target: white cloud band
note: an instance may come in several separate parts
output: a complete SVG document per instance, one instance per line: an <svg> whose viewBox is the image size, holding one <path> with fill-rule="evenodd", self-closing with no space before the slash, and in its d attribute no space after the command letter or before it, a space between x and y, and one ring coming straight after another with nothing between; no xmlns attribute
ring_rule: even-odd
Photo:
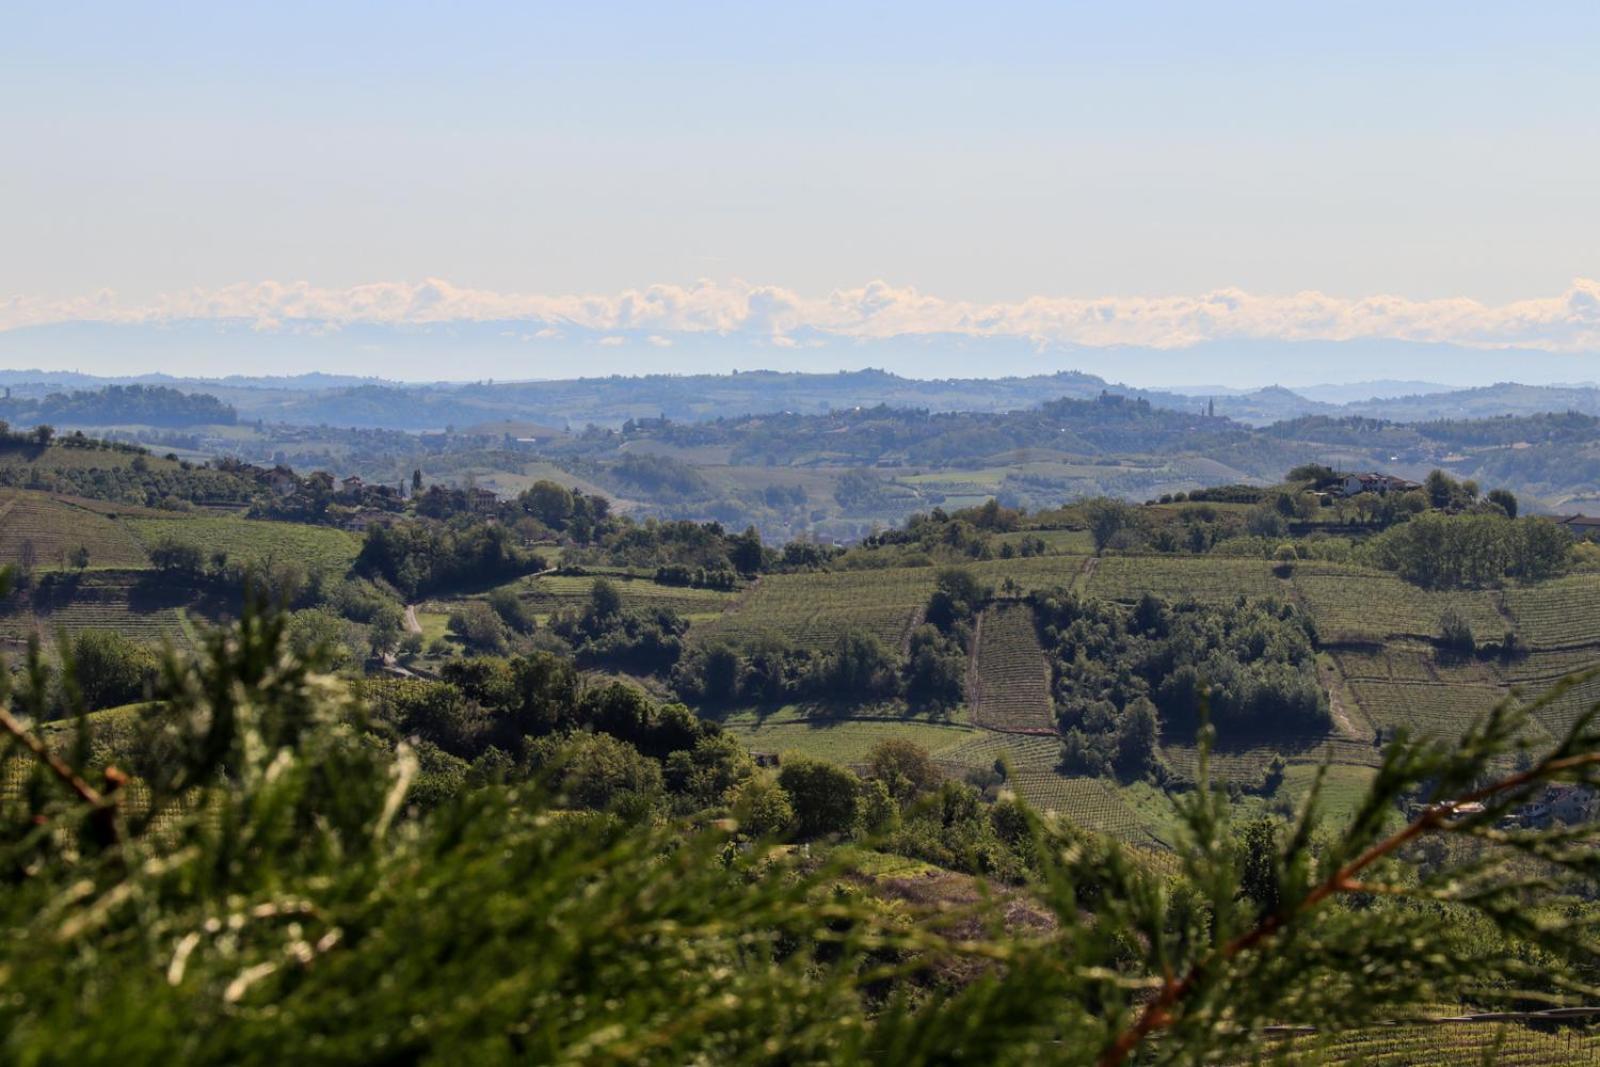
<svg viewBox="0 0 1600 1067"><path fill-rule="evenodd" d="M266 282L168 294L145 304L127 303L108 291L77 299L49 300L15 297L0 300L0 331L63 322L156 323L197 320L242 321L262 330L339 327L356 324L416 325L455 322L514 321L528 324L535 336L569 326L597 331L648 330L653 344L669 343L672 333L739 334L785 342L796 332L810 330L849 339L943 333L1101 346L1120 345L1178 348L1210 340L1329 340L1388 339L1451 343L1482 348L1525 347L1565 352L1600 351L1600 280L1578 279L1561 295L1490 306L1464 297L1419 301L1391 295L1349 299L1311 291L1275 297L1227 289L1196 296L1075 298L1031 297L1017 302L983 303L942 298L880 281L813 299L780 287L704 281L689 286L657 285L612 296L512 294L462 288L431 278L420 283L383 282L336 290L297 283Z"/></svg>

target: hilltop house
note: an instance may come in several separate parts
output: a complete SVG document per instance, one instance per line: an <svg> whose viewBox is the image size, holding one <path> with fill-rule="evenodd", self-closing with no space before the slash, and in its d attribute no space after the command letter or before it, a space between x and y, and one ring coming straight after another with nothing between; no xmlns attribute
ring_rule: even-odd
<svg viewBox="0 0 1600 1067"><path fill-rule="evenodd" d="M353 475L342 479L340 485L343 492L349 494L357 494L364 488L364 482L359 476Z"/></svg>
<svg viewBox="0 0 1600 1067"><path fill-rule="evenodd" d="M467 490L468 500L470 505L474 511L481 512L493 511L498 506L498 495L492 490L480 487L475 487Z"/></svg>
<svg viewBox="0 0 1600 1067"><path fill-rule="evenodd" d="M1349 497L1368 492L1383 494L1391 492L1403 492L1419 489L1419 484L1395 476L1379 473L1345 474L1340 486L1340 491L1344 496Z"/></svg>

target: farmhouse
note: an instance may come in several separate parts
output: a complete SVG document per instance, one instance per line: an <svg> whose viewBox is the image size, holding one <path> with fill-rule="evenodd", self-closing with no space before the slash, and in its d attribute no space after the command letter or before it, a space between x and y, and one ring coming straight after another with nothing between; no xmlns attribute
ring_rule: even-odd
<svg viewBox="0 0 1600 1067"><path fill-rule="evenodd" d="M1405 492L1420 488L1419 484L1395 476L1379 473L1345 474L1339 490L1346 498L1368 492L1383 494L1391 492Z"/></svg>
<svg viewBox="0 0 1600 1067"><path fill-rule="evenodd" d="M498 495L492 490L480 487L475 487L468 490L468 499L473 511L485 512L494 510L498 503Z"/></svg>
<svg viewBox="0 0 1600 1067"><path fill-rule="evenodd" d="M1600 536L1600 517L1593 517L1581 514L1574 514L1569 516L1556 516L1553 521L1578 539L1588 539Z"/></svg>

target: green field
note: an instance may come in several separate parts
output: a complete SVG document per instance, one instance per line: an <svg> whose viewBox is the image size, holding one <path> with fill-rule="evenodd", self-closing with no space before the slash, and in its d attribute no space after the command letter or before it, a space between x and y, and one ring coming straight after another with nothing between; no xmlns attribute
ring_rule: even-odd
<svg viewBox="0 0 1600 1067"><path fill-rule="evenodd" d="M737 600L736 592L660 584L648 578L625 575L605 575L619 590L626 608L645 610L670 609L692 620L714 619ZM562 607L582 606L588 602L595 579L588 576L547 575L534 578L522 579L508 585L537 615L545 616Z"/></svg>
<svg viewBox="0 0 1600 1067"><path fill-rule="evenodd" d="M933 567L843 571L808 574L776 574L764 576L744 595L738 605L718 619L694 629L699 639L729 639L740 643L763 639L778 639L798 646L829 647L846 629L861 629L874 635L892 650L901 648L934 587L936 571Z"/></svg>
<svg viewBox="0 0 1600 1067"><path fill-rule="evenodd" d="M1291 584L1317 623L1322 641L1333 643L1350 642L1380 643L1393 638L1435 638L1440 632L1441 618L1448 609L1461 614L1479 638L1498 638L1511 627L1511 620L1500 610L1500 594L1494 590L1434 591L1421 589L1385 572L1303 562L1295 565Z"/></svg>
<svg viewBox="0 0 1600 1067"><path fill-rule="evenodd" d="M87 507L44 493L12 490L0 492L0 562L21 563L30 553L37 568L63 568L66 564L65 556L80 546L88 549L90 568L136 568L148 565L144 547L125 522L111 517L103 510Z"/></svg>
<svg viewBox="0 0 1600 1067"><path fill-rule="evenodd" d="M1031 611L1026 605L1004 605L987 611L981 621L969 684L968 702L976 725L1003 730L1054 730L1055 724L1054 706L1050 690L1048 662L1039 644Z"/></svg>
<svg viewBox="0 0 1600 1067"><path fill-rule="evenodd" d="M147 548L168 539L198 546L208 555L219 551L226 552L230 559L255 564L274 561L297 561L313 571L342 574L350 568L360 550L360 539L349 532L330 527L249 519L232 516L191 516L172 519L133 518L124 520Z"/></svg>
<svg viewBox="0 0 1600 1067"><path fill-rule="evenodd" d="M1274 575L1271 562L1262 560L1213 557L1107 556L1098 560L1085 585L1085 593L1103 599L1131 602L1148 592L1172 601L1191 599L1202 603L1219 604L1231 603L1242 595L1252 599L1287 598L1289 589Z"/></svg>
<svg viewBox="0 0 1600 1067"><path fill-rule="evenodd" d="M922 719L897 720L890 718L880 720L810 717L799 708L785 708L760 718L752 713L734 714L723 720L723 727L737 737L753 752L778 754L795 753L851 766L863 766L874 745L891 738L909 740L923 747L937 757L975 736L972 728L959 724L941 724Z"/></svg>
<svg viewBox="0 0 1600 1067"><path fill-rule="evenodd" d="M184 646L188 644L188 631L176 607L164 602L144 605L144 598L136 593L137 577L119 572L100 574L92 572L52 587L48 594L38 589L21 590L0 603L0 637L21 640L36 632L49 639L59 630L71 633L90 628L114 630L135 640Z"/></svg>
<svg viewBox="0 0 1600 1067"><path fill-rule="evenodd" d="M1516 620L1518 633L1526 645L1540 649L1596 644L1600 638L1600 574L1582 574L1530 586L1509 588L1503 593L1507 607Z"/></svg>

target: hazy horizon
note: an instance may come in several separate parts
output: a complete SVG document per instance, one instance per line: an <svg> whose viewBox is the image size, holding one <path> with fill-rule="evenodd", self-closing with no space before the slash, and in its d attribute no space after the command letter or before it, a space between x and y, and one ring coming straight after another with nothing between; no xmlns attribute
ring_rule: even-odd
<svg viewBox="0 0 1600 1067"><path fill-rule="evenodd" d="M426 6L285 4L272 6L27 8L9 14L0 54L8 164L0 180L0 363L33 359L105 374L214 367L250 374L315 370L412 378L546 377L577 362L593 375L760 364L819 370L897 360L945 377L966 358L988 375L1080 367L1127 382L1293 383L1263 367L1184 360L1231 345L1339 343L1335 364L1380 344L1448 346L1449 358L1373 369L1465 384L1528 375L1551 381L1600 378L1600 236L1600 73L1589 51L1600 9L1571 2L1512 12L1433 4L1305 9L1263 4L1121 8L1008 3L975 20L942 5L812 5L761 18L742 5Z"/></svg>

